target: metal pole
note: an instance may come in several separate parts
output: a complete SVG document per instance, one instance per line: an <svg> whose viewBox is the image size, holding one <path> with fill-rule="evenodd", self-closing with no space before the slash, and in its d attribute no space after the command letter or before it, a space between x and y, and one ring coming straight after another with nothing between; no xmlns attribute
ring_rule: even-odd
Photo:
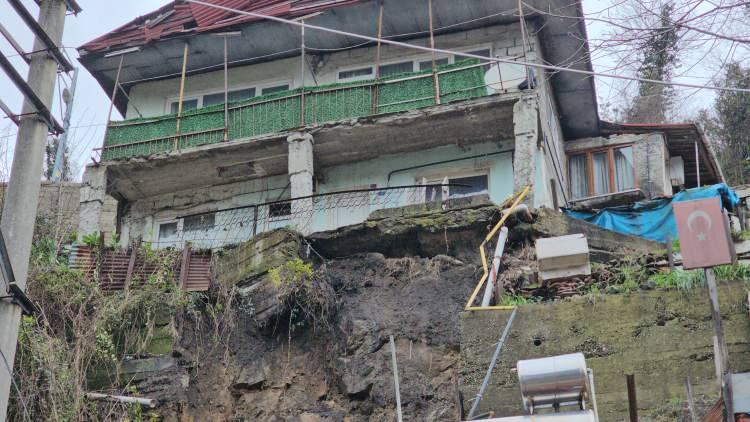
<svg viewBox="0 0 750 422"><path fill-rule="evenodd" d="M486 373L479 391L476 396L468 415L468 419L471 420L478 409L484 392L488 384L501 350L506 340L513 322L517 314L518 308L514 308L505 327L491 360L490 364Z"/></svg>
<svg viewBox="0 0 750 422"><path fill-rule="evenodd" d="M228 109L228 45L227 35L224 35L224 86L224 113L225 121L224 136L223 140L226 141L228 140L228 128L229 124Z"/></svg>
<svg viewBox="0 0 750 422"><path fill-rule="evenodd" d="M718 292L713 268L705 268L704 271L707 287L709 294L714 333L716 339L714 343L714 358L720 369L718 376L718 381L722 391L722 394L727 412L729 421L733 421L734 419L731 413L733 408L730 387L726 375L730 373L728 363L728 355L727 348L720 311Z"/></svg>
<svg viewBox="0 0 750 422"><path fill-rule="evenodd" d="M432 0L428 0L429 14L429 20L430 42L431 49L433 49L432 54L432 64L433 78L435 101L436 104L441 104L439 81L439 77L436 66L436 54L434 50L435 48L434 32L433 15Z"/></svg>
<svg viewBox="0 0 750 422"><path fill-rule="evenodd" d="M378 33L377 37L378 39L377 44L376 51L375 74L374 72L375 80L374 91L372 95L372 110L373 114L377 114L378 110L379 94L379 86L378 82L380 75L380 70L379 70L381 58L381 44L383 20L384 9L383 0L379 0L379 5Z"/></svg>
<svg viewBox="0 0 750 422"><path fill-rule="evenodd" d="M22 291L25 291L34 228L37 212L44 153L48 130L48 125L35 115L37 110L28 99L24 100L8 187L5 198L0 226L8 244L8 253L15 277L17 287ZM6 416L21 313L21 308L16 303L0 299L0 394L0 421L4 421ZM27 79L28 85L49 109L52 103L58 64L47 51L48 46L37 36L32 50L40 52L32 54ZM66 13L66 6L64 0L49 0L41 3L38 22L48 37L57 45L61 45Z"/></svg>
<svg viewBox="0 0 750 422"><path fill-rule="evenodd" d="M184 48L183 61L182 66L180 86L180 90L178 104L178 109L176 125L176 135L173 146L173 149L178 149L179 145L179 138L181 126L181 120L183 104L184 90L186 74L186 70L188 51L188 45L189 44L185 43Z"/></svg>
<svg viewBox="0 0 750 422"><path fill-rule="evenodd" d="M74 102L79 68L75 68L70 88L69 89L69 98L66 107L63 123L63 127L65 131L61 136L57 146L56 154L53 169L51 175L51 182L59 182L62 178L64 170L65 153L67 146L68 135Z"/></svg>
<svg viewBox="0 0 750 422"><path fill-rule="evenodd" d="M111 120L111 116L113 111L115 100L117 95L119 82L123 63L124 59L124 55L121 55L116 76L112 93L111 100L108 112L107 123L104 134L103 146L106 146L108 132Z"/></svg>
<svg viewBox="0 0 750 422"><path fill-rule="evenodd" d="M695 405L691 386L689 377L685 379L685 385L686 393L688 404L688 408L690 416L692 422L698 422L695 410Z"/></svg>
<svg viewBox="0 0 750 422"><path fill-rule="evenodd" d="M629 414L630 422L638 422L637 402L635 382L635 378L633 374L626 374L627 386L628 402Z"/></svg>
<svg viewBox="0 0 750 422"><path fill-rule="evenodd" d="M390 339L390 344L392 360L393 371L394 377L395 390L397 410L397 422L403 422L403 418L402 414L400 394L398 371L395 345L393 336L391 334Z"/></svg>
<svg viewBox="0 0 750 422"><path fill-rule="evenodd" d="M697 187L701 187L700 168L700 163L699 150L698 143L696 140L694 143L695 155L696 165L696 169Z"/></svg>
<svg viewBox="0 0 750 422"><path fill-rule="evenodd" d="M305 26L301 26L301 66L300 64L301 71L300 82L301 86L300 107L300 118L301 126L305 126L305 83L305 62L306 64L305 55ZM301 22L304 23L304 20Z"/></svg>

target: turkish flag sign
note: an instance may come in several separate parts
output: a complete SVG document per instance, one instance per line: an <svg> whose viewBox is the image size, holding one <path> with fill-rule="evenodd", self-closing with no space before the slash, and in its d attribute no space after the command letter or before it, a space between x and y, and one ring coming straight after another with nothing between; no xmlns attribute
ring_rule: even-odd
<svg viewBox="0 0 750 422"><path fill-rule="evenodd" d="M719 197L673 203L674 214L677 227L682 258L683 269L704 268L735 263L736 257L727 218L723 211Z"/></svg>

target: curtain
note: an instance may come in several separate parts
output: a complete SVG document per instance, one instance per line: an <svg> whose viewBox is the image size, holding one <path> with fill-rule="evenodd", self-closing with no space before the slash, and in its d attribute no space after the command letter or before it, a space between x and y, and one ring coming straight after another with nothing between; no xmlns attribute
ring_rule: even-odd
<svg viewBox="0 0 750 422"><path fill-rule="evenodd" d="M633 160L633 147L617 148L614 152L615 170L615 175L616 191L621 191L634 188L635 186Z"/></svg>
<svg viewBox="0 0 750 422"><path fill-rule="evenodd" d="M592 154L593 160L593 177L594 195L599 195L609 193L611 190L609 184L609 154L606 152L596 153Z"/></svg>
<svg viewBox="0 0 750 422"><path fill-rule="evenodd" d="M571 189L571 194L573 199L588 197L588 184L586 168L586 154L583 155L571 156L569 160L569 177Z"/></svg>

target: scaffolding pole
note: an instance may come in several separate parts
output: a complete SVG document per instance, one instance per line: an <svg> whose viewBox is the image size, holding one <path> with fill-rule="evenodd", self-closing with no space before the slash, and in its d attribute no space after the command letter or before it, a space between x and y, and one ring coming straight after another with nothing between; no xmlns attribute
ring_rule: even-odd
<svg viewBox="0 0 750 422"><path fill-rule="evenodd" d="M430 46L432 50L432 64L433 80L435 99L435 104L441 104L440 88L439 83L439 77L437 71L434 32L433 13L432 0L428 0L429 14L429 22L430 42Z"/></svg>
<svg viewBox="0 0 750 422"><path fill-rule="evenodd" d="M185 85L186 71L188 52L188 45L189 44L185 43L184 48L182 68L181 75L179 96L178 103L178 110L176 122L176 136L174 140L173 149L178 149L179 145L179 138L181 127L181 120L183 108L184 89Z"/></svg>

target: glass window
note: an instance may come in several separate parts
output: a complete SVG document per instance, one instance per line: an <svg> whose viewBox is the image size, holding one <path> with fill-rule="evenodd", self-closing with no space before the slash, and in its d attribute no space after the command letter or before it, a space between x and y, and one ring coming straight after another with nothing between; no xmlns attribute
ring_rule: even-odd
<svg viewBox="0 0 750 422"><path fill-rule="evenodd" d="M161 248L172 247L176 247L178 242L178 227L177 222L170 222L166 223L160 223L158 233L158 247Z"/></svg>
<svg viewBox="0 0 750 422"><path fill-rule="evenodd" d="M405 73L413 72L414 69L412 60L411 61L403 62L384 65L380 65L380 77L385 77Z"/></svg>
<svg viewBox="0 0 750 422"><path fill-rule="evenodd" d="M585 154L573 156L569 157L569 176L571 188L571 194L573 199L582 198L589 196L589 187L586 166L587 158Z"/></svg>
<svg viewBox="0 0 750 422"><path fill-rule="evenodd" d="M340 71L338 75L339 80L344 81L344 80L351 81L369 79L373 77L373 67L368 67L364 68L356 69L344 71Z"/></svg>
<svg viewBox="0 0 750 422"><path fill-rule="evenodd" d="M274 203L269 205L269 218L285 218L291 216L291 202L283 202L279 203Z"/></svg>
<svg viewBox="0 0 750 422"><path fill-rule="evenodd" d="M252 98L255 96L255 88L247 88L249 89L234 90L228 92L228 98L229 102L233 102L240 101ZM219 93L211 94L203 96L203 107L224 103L224 93L223 92Z"/></svg>
<svg viewBox="0 0 750 422"><path fill-rule="evenodd" d="M624 148L619 148L614 150L615 176L615 191L622 191L635 188L635 183L633 159L633 147L626 147Z"/></svg>
<svg viewBox="0 0 750 422"><path fill-rule="evenodd" d="M283 91L289 90L289 85L287 84L282 84L284 85L280 85L268 87L262 89L262 95L266 95Z"/></svg>
<svg viewBox="0 0 750 422"><path fill-rule="evenodd" d="M191 99L189 100L183 100L182 107L183 112L189 110L198 109L198 99ZM170 113L175 114L178 112L179 101L175 101L170 104Z"/></svg>
<svg viewBox="0 0 750 422"><path fill-rule="evenodd" d="M215 225L215 213L205 214L194 216L190 216L185 218L183 222L183 230L186 232L207 231L213 229Z"/></svg>
<svg viewBox="0 0 750 422"><path fill-rule="evenodd" d="M419 63L419 69L420 71L425 70L432 69L432 60L430 59L431 60L421 61ZM440 58L435 61L437 66L441 66L444 65L449 64L449 59L447 58Z"/></svg>
<svg viewBox="0 0 750 422"><path fill-rule="evenodd" d="M476 176L460 177L448 179L448 184L453 185L463 185L461 186L448 186L449 199L479 195L488 193L488 175L478 175ZM440 201L444 200L442 193L443 193L442 181L431 182L425 190L425 202Z"/></svg>
<svg viewBox="0 0 750 422"><path fill-rule="evenodd" d="M609 155L608 151L592 153L593 167L593 181L594 195L599 195L612 192L611 191L609 180L609 173L610 169L609 162Z"/></svg>

